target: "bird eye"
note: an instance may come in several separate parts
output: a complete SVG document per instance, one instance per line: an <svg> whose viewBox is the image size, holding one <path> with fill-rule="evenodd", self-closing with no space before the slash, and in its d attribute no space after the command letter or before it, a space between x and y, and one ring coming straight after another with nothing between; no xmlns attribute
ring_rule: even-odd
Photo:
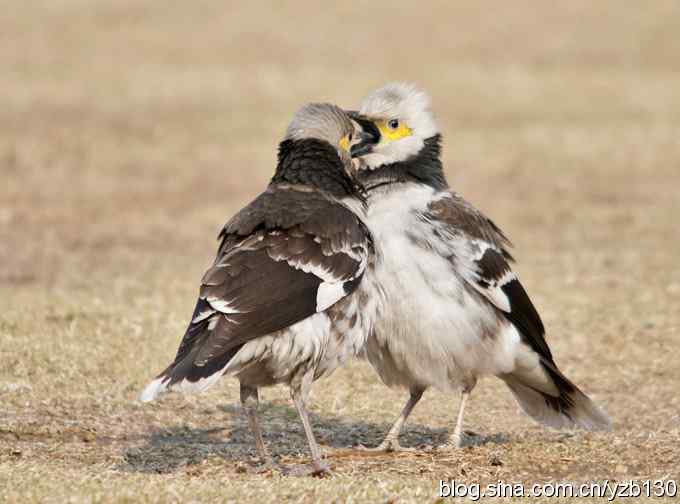
<svg viewBox="0 0 680 504"><path fill-rule="evenodd" d="M351 133L349 133L348 138L349 141L351 142L353 138L353 134Z"/></svg>
<svg viewBox="0 0 680 504"><path fill-rule="evenodd" d="M397 119L393 119L388 121L388 127L393 130L396 130L399 126L399 120Z"/></svg>

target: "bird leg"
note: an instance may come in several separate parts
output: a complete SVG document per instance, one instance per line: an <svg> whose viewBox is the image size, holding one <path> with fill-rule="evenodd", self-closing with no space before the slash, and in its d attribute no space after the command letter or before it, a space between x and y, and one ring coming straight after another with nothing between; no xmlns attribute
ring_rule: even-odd
<svg viewBox="0 0 680 504"><path fill-rule="evenodd" d="M322 461L322 453L315 439L306 407L306 403L308 399L313 377L313 371L308 371L302 375L299 380L297 376L291 383L291 396L299 415L303 425L309 446L312 458L312 463L311 468L293 469L289 470L287 474L296 475L306 475L321 476L330 475L329 466Z"/></svg>
<svg viewBox="0 0 680 504"><path fill-rule="evenodd" d="M449 436L447 444L444 446L447 448L459 448L462 446L463 428L462 430L463 424L464 412L466 404L471 392L471 387L469 388L464 388L462 392L456 424L453 433Z"/></svg>
<svg viewBox="0 0 680 504"><path fill-rule="evenodd" d="M250 387L240 383L240 400L247 417L250 429L254 437L257 451L265 470L275 468L275 464L265 445L257 414L259 403L258 389L255 387Z"/></svg>
<svg viewBox="0 0 680 504"><path fill-rule="evenodd" d="M407 419L416 405L421 399L425 389L419 388L415 388L410 391L410 396L397 419L380 445L374 448L367 448L360 446L361 449L373 452L388 452L413 451L413 449L402 447L399 443L399 436Z"/></svg>

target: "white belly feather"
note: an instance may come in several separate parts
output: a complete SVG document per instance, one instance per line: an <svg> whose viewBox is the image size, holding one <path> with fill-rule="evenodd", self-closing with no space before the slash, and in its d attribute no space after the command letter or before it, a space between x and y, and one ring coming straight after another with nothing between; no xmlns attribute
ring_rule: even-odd
<svg viewBox="0 0 680 504"><path fill-rule="evenodd" d="M515 358L520 346L520 336L514 328L496 315L495 310L457 275L450 259L453 245L442 240L433 232L437 224L424 221L421 216L434 195L434 189L412 185L399 190L376 195L371 202L367 223L373 234L379 256L376 266L369 273L382 288L384 300L374 331L367 343L367 357L387 385L434 387L445 390L473 384L478 375L510 372L514 368Z"/></svg>
<svg viewBox="0 0 680 504"><path fill-rule="evenodd" d="M360 307L359 292L345 298L323 312L315 314L281 331L257 338L245 344L223 370L220 374L235 374L246 384L254 386L263 386L289 382L302 365L313 370L315 379L328 375L341 366L350 358L358 354L364 346L369 329L370 320Z"/></svg>

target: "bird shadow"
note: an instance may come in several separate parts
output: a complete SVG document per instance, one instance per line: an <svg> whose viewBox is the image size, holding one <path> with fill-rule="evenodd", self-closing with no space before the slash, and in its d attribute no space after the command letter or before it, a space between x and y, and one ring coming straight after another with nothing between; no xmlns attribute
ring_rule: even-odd
<svg viewBox="0 0 680 504"><path fill-rule="evenodd" d="M238 404L229 404L218 407L218 412L228 414L220 421L221 425L210 428L195 428L182 423L151 431L141 445L125 449L122 462L115 467L117 471L140 473L173 473L185 467L197 465L211 458L238 463L255 464L257 460L253 439L247 421ZM360 454L359 445L368 447L377 446L390 428L390 424L366 422L346 417L312 413L310 417L316 438L322 447L330 447L328 457L332 459L334 449L340 449L344 452L355 450ZM266 444L274 458L308 455L308 447L304 431L296 410L289 405L274 401L261 403L258 413ZM408 423L400 437L401 446L426 449L446 443L448 435L447 429L434 429L421 424ZM501 433L490 436L465 436L464 446L477 446L489 443L507 443L509 438ZM216 414L215 423L219 422Z"/></svg>

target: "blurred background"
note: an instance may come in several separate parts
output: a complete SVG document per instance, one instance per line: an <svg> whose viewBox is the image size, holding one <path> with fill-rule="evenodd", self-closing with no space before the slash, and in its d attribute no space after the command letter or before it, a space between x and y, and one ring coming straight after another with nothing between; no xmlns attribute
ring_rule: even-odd
<svg viewBox="0 0 680 504"><path fill-rule="evenodd" d="M678 117L680 113L680 43L677 1L655 2L652 7L612 2L575 1L563 6L539 6L533 2L430 2L426 5L372 2L329 7L302 2L287 6L199 1L186 4L131 1L7 2L2 15L0 168L2 175L0 278L11 282L34 281L49 285L66 281L90 283L101 270L103 256L107 265L145 267L148 252L156 261L182 253L195 257L196 274L212 254L210 239L225 219L263 188L274 168L276 146L294 110L306 101L326 100L354 107L365 93L391 80L415 81L431 93L445 140L446 166L451 183L507 227L514 225L509 210L529 220L570 217L571 232L588 225L591 239L601 237L606 225L592 210L614 213L623 234L628 220L647 220L676 196L666 178L678 174Z"/></svg>
<svg viewBox="0 0 680 504"><path fill-rule="evenodd" d="M243 481L222 458L252 449L237 409L228 409L238 400L232 379L200 398L171 397L158 405L142 408L133 402L138 392L172 357L192 309L200 276L215 256L217 232L229 217L264 189L274 170L277 144L295 110L305 102L323 100L354 108L366 93L391 80L413 81L430 92L443 135L445 167L451 186L492 217L513 239L520 274L548 326L548 338L562 369L609 410L618 427L611 436L562 439L520 417L508 393L490 379L475 391L467 420L473 430L511 440L509 444L477 446L462 459L335 462L341 475L357 470L385 481L384 492L368 479L355 488L375 497L403 490L413 497L431 494L433 475L453 475L470 460L468 479L515 477L587 479L613 474L624 477L677 474L679 365L675 353L680 342L680 235L680 3L673 0L649 2L577 1L562 3L468 1L264 4L259 2L38 0L0 2L0 387L0 482L5 500L71 496L59 482L66 477L81 483L81 498L107 489L158 500L168 496L167 480L134 478L155 470L184 480L177 496L220 476ZM315 388L315 421L327 450L358 443L377 443L400 408L405 394L384 388L366 364L356 363ZM451 423L458 399L432 392L416 410L406 444L432 443ZM278 424L288 393L277 389L263 393L271 408L265 414L272 444L282 428L294 441L284 456L305 458L304 440L294 423ZM174 451L148 433L179 426L174 447L196 439L202 450ZM190 472L214 455L220 460L214 471L192 476ZM198 429L232 428L206 440ZM317 491L342 496L332 482ZM42 479L26 469L52 468ZM545 468L530 453L545 453ZM493 454L506 462L489 463Z"/></svg>

